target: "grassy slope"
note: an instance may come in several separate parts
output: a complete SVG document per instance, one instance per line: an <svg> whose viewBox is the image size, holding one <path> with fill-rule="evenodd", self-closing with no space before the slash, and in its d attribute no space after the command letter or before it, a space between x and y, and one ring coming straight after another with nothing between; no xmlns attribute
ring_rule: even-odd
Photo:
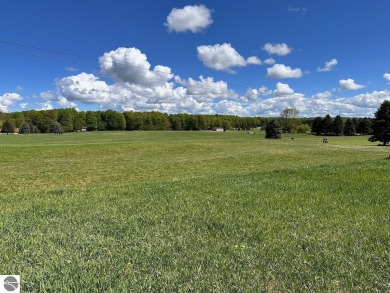
<svg viewBox="0 0 390 293"><path fill-rule="evenodd" d="M297 140L264 140L260 134L251 135L244 132L215 133L211 132L107 132L54 135L0 136L0 165L2 172L0 199L2 205L0 217L0 273L22 274L22 286L27 291L69 292L188 291L240 292L337 291L388 292L390 285L390 257L389 172L388 148L374 146L364 137L331 137L328 145L322 143L322 137L298 136Z"/></svg>

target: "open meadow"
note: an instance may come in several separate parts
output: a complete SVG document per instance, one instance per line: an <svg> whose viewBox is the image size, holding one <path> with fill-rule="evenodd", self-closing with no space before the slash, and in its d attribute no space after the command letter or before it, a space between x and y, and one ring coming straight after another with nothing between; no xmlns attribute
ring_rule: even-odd
<svg viewBox="0 0 390 293"><path fill-rule="evenodd" d="M348 137L329 137L329 144L322 144L322 137L308 135L283 135L282 140L266 140L263 133L250 134L244 131L222 132L104 132L27 135L0 135L0 203L0 274L21 274L22 292L324 292L390 292L390 212L389 147L378 147L364 136Z"/></svg>

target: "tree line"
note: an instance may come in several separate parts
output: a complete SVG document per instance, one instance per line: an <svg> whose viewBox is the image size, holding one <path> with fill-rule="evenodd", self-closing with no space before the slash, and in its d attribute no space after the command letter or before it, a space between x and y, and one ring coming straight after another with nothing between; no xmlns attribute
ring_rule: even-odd
<svg viewBox="0 0 390 293"><path fill-rule="evenodd" d="M79 131L84 130L88 131L125 130L134 131L143 130L147 131L154 130L210 130L217 127L227 130L234 129L249 129L262 126L271 118L253 117L242 117L230 115L202 115L180 114L169 114L157 112L133 112L133 111L121 113L113 110L101 111L78 111L73 108L66 108L68 109L36 110L8 113L0 113L0 125L3 133L13 133L17 127L20 133L58 133Z"/></svg>
<svg viewBox="0 0 390 293"><path fill-rule="evenodd" d="M380 141L384 147L390 142L390 101L385 99L375 113L375 118L343 118L337 115L333 120L329 114L324 117L317 117L312 121L306 121L311 124L311 133L318 135L342 135L350 136L358 134L365 135L370 134L371 136L367 139L372 142ZM297 115L298 109L285 109L280 115L282 125L279 124L277 120L273 120L266 124L265 129L265 138L280 139L283 131L290 127L292 129L296 120L294 120Z"/></svg>
<svg viewBox="0 0 390 293"><path fill-rule="evenodd" d="M9 113L0 113L0 125L3 133L13 133L17 127L20 133L59 133L85 130L90 131L121 130L137 131L170 130L178 131L201 130L209 130L218 127L228 130L233 129L246 130L258 127L263 127L274 119L280 126L283 133L310 133L318 135L354 135L358 134L365 135L372 134L373 118L349 118L337 116L333 119L329 114L324 117L308 118L298 118L299 111L295 109L286 109L281 112L279 117L242 117L231 115L179 114L169 114L157 112L118 112L113 110L101 111L78 111L72 107L67 109L33 110Z"/></svg>

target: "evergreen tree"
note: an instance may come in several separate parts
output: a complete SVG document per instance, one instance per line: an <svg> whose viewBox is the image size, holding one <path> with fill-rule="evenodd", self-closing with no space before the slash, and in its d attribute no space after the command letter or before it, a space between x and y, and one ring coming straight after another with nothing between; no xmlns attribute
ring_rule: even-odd
<svg viewBox="0 0 390 293"><path fill-rule="evenodd" d="M372 133L373 135L368 140L372 142L379 141L383 143L383 146L387 145L390 141L390 102L389 100L385 100L380 106L376 112L375 113L375 118L372 125Z"/></svg>
<svg viewBox="0 0 390 293"><path fill-rule="evenodd" d="M328 114L327 114L322 121L322 132L328 135L333 133L333 121L330 115Z"/></svg>
<svg viewBox="0 0 390 293"><path fill-rule="evenodd" d="M50 133L58 134L62 134L64 132L63 129L62 125L58 122L54 122L50 125L49 129Z"/></svg>
<svg viewBox="0 0 390 293"><path fill-rule="evenodd" d="M333 121L333 126L332 124L333 132L334 134L338 136L342 134L343 132L344 125L342 120L340 116L338 114Z"/></svg>
<svg viewBox="0 0 390 293"><path fill-rule="evenodd" d="M311 133L315 133L316 135L320 135L323 131L322 132L322 127L323 123L322 122L322 118L320 117L316 117L314 121L313 122L311 130Z"/></svg>
<svg viewBox="0 0 390 293"><path fill-rule="evenodd" d="M365 117L359 121L358 128L356 129L357 133L364 135L366 135L370 134L372 130L371 127L371 122L369 118Z"/></svg>
<svg viewBox="0 0 390 293"><path fill-rule="evenodd" d="M2 126L1 131L2 133L6 133L8 135L10 133L14 133L15 128L12 122L11 122L7 120L7 121L4 122Z"/></svg>
<svg viewBox="0 0 390 293"><path fill-rule="evenodd" d="M272 120L266 125L265 130L265 138L281 139L282 130L279 124L274 120Z"/></svg>
<svg viewBox="0 0 390 293"><path fill-rule="evenodd" d="M352 119L348 118L345 123L344 130L344 135L348 136L352 136L356 134L355 127L355 125Z"/></svg>
<svg viewBox="0 0 390 293"><path fill-rule="evenodd" d="M21 134L27 134L31 132L29 124L26 122L20 127L19 132Z"/></svg>

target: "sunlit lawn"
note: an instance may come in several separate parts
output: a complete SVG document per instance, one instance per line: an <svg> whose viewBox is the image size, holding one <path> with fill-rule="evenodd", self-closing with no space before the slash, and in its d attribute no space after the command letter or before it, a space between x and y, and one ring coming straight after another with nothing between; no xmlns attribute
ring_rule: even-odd
<svg viewBox="0 0 390 293"><path fill-rule="evenodd" d="M20 274L23 292L325 292L390 292L390 217L389 148L368 142L366 137L328 137L330 143L322 144L322 137L307 135L284 135L282 140L265 140L263 133L250 134L244 131L229 131L225 133L207 132L102 132L55 135L0 135L0 166L2 171L0 185L0 274Z"/></svg>

